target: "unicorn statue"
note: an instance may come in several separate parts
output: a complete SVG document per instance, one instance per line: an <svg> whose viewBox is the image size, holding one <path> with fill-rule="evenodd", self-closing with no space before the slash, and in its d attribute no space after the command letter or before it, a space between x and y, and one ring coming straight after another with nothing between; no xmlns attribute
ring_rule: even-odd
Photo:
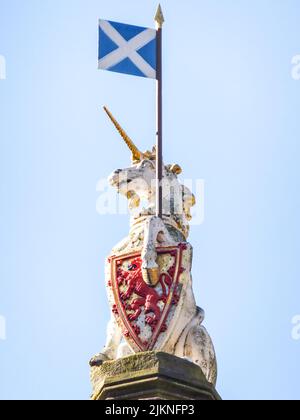
<svg viewBox="0 0 300 420"><path fill-rule="evenodd" d="M110 185L127 198L131 216L129 235L113 248L106 262L106 284L112 316L107 329L107 341L104 350L90 361L91 367L100 366L104 362L118 359L138 352L157 351L165 352L186 359L199 366L210 383L215 385L217 378L217 365L214 347L211 339L203 324L205 316L204 311L197 306L192 285L192 270L193 248L188 242L192 208L196 203L195 197L189 189L181 183L178 177L183 172L178 164L163 165L163 218L156 217L156 150L141 152L106 107L104 109L132 154L132 163L130 167L116 170L109 178Z"/></svg>

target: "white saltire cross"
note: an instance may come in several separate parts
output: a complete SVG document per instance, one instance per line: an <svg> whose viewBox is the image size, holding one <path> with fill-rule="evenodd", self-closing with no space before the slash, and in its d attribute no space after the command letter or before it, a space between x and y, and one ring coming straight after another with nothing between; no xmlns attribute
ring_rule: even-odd
<svg viewBox="0 0 300 420"><path fill-rule="evenodd" d="M123 37L108 21L100 20L99 23L100 27L105 33L119 48L99 60L99 69L107 70L120 63L128 57L140 71L145 74L146 77L156 79L156 71L150 65L137 51L145 46L156 38L156 31L152 29L147 29L142 32L127 42Z"/></svg>

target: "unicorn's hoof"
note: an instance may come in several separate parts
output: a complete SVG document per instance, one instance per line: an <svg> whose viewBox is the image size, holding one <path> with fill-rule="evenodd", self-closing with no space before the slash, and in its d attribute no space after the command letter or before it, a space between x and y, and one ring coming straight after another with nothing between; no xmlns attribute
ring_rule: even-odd
<svg viewBox="0 0 300 420"><path fill-rule="evenodd" d="M89 363L90 365L90 367L98 367L102 366L103 363L108 361L110 360L105 354L101 353L91 359Z"/></svg>

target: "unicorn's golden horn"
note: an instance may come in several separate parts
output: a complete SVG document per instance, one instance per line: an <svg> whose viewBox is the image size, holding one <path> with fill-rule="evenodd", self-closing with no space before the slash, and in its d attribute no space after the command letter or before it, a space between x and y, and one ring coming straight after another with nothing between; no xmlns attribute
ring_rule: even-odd
<svg viewBox="0 0 300 420"><path fill-rule="evenodd" d="M142 154L138 149L133 142L120 125L116 120L111 113L107 108L108 107L104 107L104 110L114 125L121 136L132 153L132 159L134 162L139 161L141 161L142 157Z"/></svg>

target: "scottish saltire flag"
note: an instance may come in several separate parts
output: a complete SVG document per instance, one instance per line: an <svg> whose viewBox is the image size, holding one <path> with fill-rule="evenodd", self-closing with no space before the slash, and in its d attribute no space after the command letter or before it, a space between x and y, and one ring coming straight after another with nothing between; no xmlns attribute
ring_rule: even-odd
<svg viewBox="0 0 300 420"><path fill-rule="evenodd" d="M157 34L156 30L108 21L99 20L99 69L143 77L156 79L156 38Z"/></svg>

